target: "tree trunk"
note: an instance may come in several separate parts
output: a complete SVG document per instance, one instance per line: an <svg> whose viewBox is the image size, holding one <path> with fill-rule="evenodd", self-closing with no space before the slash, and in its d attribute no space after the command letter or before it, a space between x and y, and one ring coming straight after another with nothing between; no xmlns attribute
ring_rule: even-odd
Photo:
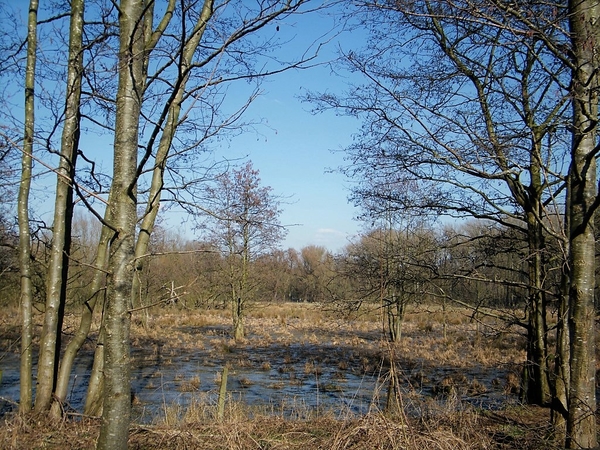
<svg viewBox="0 0 600 450"><path fill-rule="evenodd" d="M555 365L554 395L552 400L551 417L555 441L559 443L566 441L567 433L568 407L569 375L569 345L568 312L568 274L563 272L561 284L561 294L559 301L557 328L557 335Z"/></svg>
<svg viewBox="0 0 600 450"><path fill-rule="evenodd" d="M60 159L57 174L57 182L52 237L52 244L48 269L46 306L43 332L40 348L35 409L38 413L49 409L52 402L52 396L58 376L58 363L60 354L62 326L66 296L69 257L71 244L71 228L73 212L73 184L80 132L80 115L81 81L83 70L83 58L82 45L84 0L72 0L71 8L68 67L66 91L65 116L62 135Z"/></svg>
<svg viewBox="0 0 600 450"><path fill-rule="evenodd" d="M569 216L570 205L569 201L571 188L568 176L566 182L566 190L565 221L564 225L565 237L562 243L563 254L565 258L561 273L560 298L559 296L556 342L556 351L554 372L555 376L553 397L551 408L551 421L556 443L565 443L567 438L568 406L568 400L570 381L570 353L569 330L569 293L570 277L568 265L568 255L570 255L568 234L570 229Z"/></svg>
<svg viewBox="0 0 600 450"><path fill-rule="evenodd" d="M551 400L549 373L547 361L547 337L546 304L543 291L542 254L544 248L542 230L538 217L542 217L539 212L537 216L530 212L527 213L529 253L528 257L529 275L529 319L527 353L527 375L531 378L526 382L527 389L526 393L527 403L545 406L550 404Z"/></svg>
<svg viewBox="0 0 600 450"><path fill-rule="evenodd" d="M389 346L390 360L389 362L390 366L388 376L389 377L388 384L388 388L386 398L385 411L387 414L394 415L399 413L403 413L403 410L401 402L401 395L399 388L398 375L396 371L396 365L395 354L393 346Z"/></svg>
<svg viewBox="0 0 600 450"><path fill-rule="evenodd" d="M205 30L208 21L212 15L213 0L205 0L195 28L191 33L192 37L184 46L179 71L179 78L176 82L174 90L165 107L167 112L166 119L156 154L155 161L149 193L147 206L141 224L135 250L135 266L136 274L133 287L132 304L136 308L141 306L140 295L140 282L139 275L143 271L144 261L143 256L147 253L151 234L154 228L159 209L167 160L180 118L181 104L185 91L187 81L189 77L189 70L194 55ZM154 136L148 145L148 154L153 148ZM161 127L157 127L154 131L156 135Z"/></svg>
<svg viewBox="0 0 600 450"><path fill-rule="evenodd" d="M387 317L388 321L389 337L390 342L398 342L401 340L402 328L404 316L405 302L404 293L401 296L391 293L391 302L386 307Z"/></svg>
<svg viewBox="0 0 600 450"><path fill-rule="evenodd" d="M104 325L102 325L99 334L95 350L94 357L84 408L84 414L90 416L99 416L103 414L104 377L104 343L105 339L104 334Z"/></svg>
<svg viewBox="0 0 600 450"><path fill-rule="evenodd" d="M33 335L32 312L33 295L31 277L31 239L29 225L29 194L31 181L34 126L34 94L37 39L37 22L38 0L31 0L29 4L27 50L27 59L25 85L25 116L24 139L22 157L22 167L18 198L19 248L20 280L20 295L22 330L21 337L20 392L20 413L28 413L32 408L32 349Z"/></svg>
<svg viewBox="0 0 600 450"><path fill-rule="evenodd" d="M94 354L94 358L84 406L84 414L91 416L101 416L104 384L104 310L107 287L107 268L110 245L116 232L106 225L102 228L94 264L97 270L92 281L91 289L92 297L90 301L84 304L79 328L75 336L67 347L61 364L59 380L56 391L62 394L63 390L67 388L71 370L76 354L82 346L91 326L94 311L97 307L98 300L101 300L102 317ZM110 209L106 209L105 222L111 223ZM113 203L110 192L108 200L108 205Z"/></svg>
<svg viewBox="0 0 600 450"><path fill-rule="evenodd" d="M109 278L104 326L105 333L104 388L102 422L97 448L115 450L127 448L130 413L130 313L128 309L132 294L136 214L136 181L139 123L142 99L144 56L143 16L145 2L141 0L121 0L119 22L120 27L119 82L116 105L113 176L111 191L112 202L109 206L112 226L117 231L111 245L108 265Z"/></svg>
<svg viewBox="0 0 600 450"><path fill-rule="evenodd" d="M228 256L230 283L230 303L232 318L232 333L235 340L240 340L244 338L243 319L243 307L241 295L242 295L241 282L238 278L239 269L236 266L235 250L234 243L230 241L228 244L229 248L229 256ZM226 225L231 227L231 224Z"/></svg>
<svg viewBox="0 0 600 450"><path fill-rule="evenodd" d="M75 358L85 341L89 333L91 326L95 309L99 299L102 306L106 287L106 275L105 268L108 257L109 241L115 233L111 229L106 226L102 228L101 235L94 264L96 270L91 286L91 298L83 305L82 310L79 328L66 348L60 364L55 392L56 402L53 407L58 407L66 398L72 368ZM92 380L96 380L100 375L98 364L96 362L103 359L103 354L95 357L86 398L91 398L95 395L89 392L94 392L99 385ZM85 414L92 415L98 415L100 410L88 411L87 405L85 409ZM103 347L102 340L99 335L97 345ZM100 398L101 392L96 391L96 396Z"/></svg>
<svg viewBox="0 0 600 450"><path fill-rule="evenodd" d="M237 341L243 340L245 336L244 323L244 318L243 303L242 299L238 297L232 304L233 320L233 330L234 340Z"/></svg>
<svg viewBox="0 0 600 450"><path fill-rule="evenodd" d="M598 102L598 72L600 53L599 43L600 27L600 2L596 0L570 0L569 5L569 21L573 53L573 67L571 87L573 110L573 138L570 173L571 192L569 209L570 229L570 256L571 280L569 296L570 365L569 410L566 444L568 448L593 448L598 445L596 433L595 362L595 323L594 298L595 276L594 204L596 197L596 173Z"/></svg>

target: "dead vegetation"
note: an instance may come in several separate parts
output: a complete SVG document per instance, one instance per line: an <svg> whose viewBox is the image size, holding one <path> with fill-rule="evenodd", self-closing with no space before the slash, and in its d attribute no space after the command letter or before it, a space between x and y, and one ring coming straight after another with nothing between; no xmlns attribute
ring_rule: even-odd
<svg viewBox="0 0 600 450"><path fill-rule="evenodd" d="M328 415L308 420L291 420L272 415L256 415L252 417L241 417L238 413L228 416L221 422L216 421L182 422L172 425L132 425L130 432L129 449L158 449L237 450L254 449L289 450L296 449L367 450L384 449L431 450L522 449L537 450L559 448L553 446L547 434L546 423L542 418L546 413L535 408L522 407L517 409L493 413L469 411L455 412L449 415L432 418L407 420L401 417L389 417L381 413L374 412L364 417L340 420ZM94 447L99 429L99 420L84 419L66 420L59 424L12 417L6 419L0 430L0 449L88 449Z"/></svg>
<svg viewBox="0 0 600 450"><path fill-rule="evenodd" d="M197 388L204 385L216 386L216 381L178 372L174 380L179 391L194 394L194 401L184 407L175 403L162 405L160 416L150 424L132 424L128 447L138 449L415 449L553 449L548 423L549 410L514 405L494 412L460 402L460 394L485 395L487 387L478 379L461 375L460 371L476 366L488 369L514 367L506 376L491 381L497 389L514 397L519 388L518 366L524 358L522 337L489 318L475 318L466 310L415 309L408 311L399 343L391 344L384 339L381 330L382 318L375 313L343 320L313 304L285 304L255 309L247 320L248 339L238 344L229 337L230 318L227 311L158 310L149 316L147 329L135 320L132 330L132 351L142 348L159 350L166 362L182 349L202 351L234 366L252 365L256 372L278 369L289 382L316 374L325 369L336 371L330 385L322 385L321 390L336 389L336 383L352 372L380 371L394 361L400 383L407 387L395 398L401 408L383 413L380 402L374 402L370 412L362 416L312 408L298 400L292 407L250 406L234 399L228 401L224 420L216 420L216 404ZM93 449L99 430L99 419L70 415L58 424L35 418L6 414L0 427L0 449ZM329 350L309 359L293 373L293 361L287 354L280 360L239 358L239 346L249 356L254 348L281 348L300 343L317 352L322 345ZM451 364L455 372L435 379L431 369ZM251 380L239 379L241 389L253 385ZM372 394L385 399L385 379L380 392ZM330 353L343 346L344 352ZM3 351L11 351L9 345L3 345ZM429 385L432 395L424 392Z"/></svg>

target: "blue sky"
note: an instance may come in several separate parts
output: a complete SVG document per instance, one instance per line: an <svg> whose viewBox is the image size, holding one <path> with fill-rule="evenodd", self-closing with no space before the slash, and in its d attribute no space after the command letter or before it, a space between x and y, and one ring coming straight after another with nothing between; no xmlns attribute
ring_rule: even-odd
<svg viewBox="0 0 600 450"><path fill-rule="evenodd" d="M250 131L232 139L213 142L209 148L215 152L215 158L251 160L255 169L259 170L262 184L273 188L273 194L283 198L281 223L289 226L289 232L281 247L298 249L310 245L323 246L334 252L341 250L358 232L361 224L353 219L358 212L347 200L349 194L348 183L341 174L330 171L344 164L342 149L351 142L353 133L357 132L360 125L355 119L338 116L332 112L315 115L310 113L311 105L298 98L309 90L316 92L341 92L344 88L344 80L332 75L329 66L322 65L311 69L289 71L270 78L261 84L262 95L258 97L246 112L243 122L264 122L265 126L257 126L257 132ZM344 34L333 37L331 31L335 18L323 14L293 15L276 23L279 27L276 35L285 45L275 54L279 59L294 60L309 48L315 49L314 43L330 40L320 52L318 62L324 63L334 58L338 45L347 48L362 44L356 35ZM86 142L106 155L112 146L112 137L91 135L92 145L83 137L82 144ZM40 216L50 216L52 204L41 199ZM168 220L172 228L192 237L188 231L179 227L180 220L174 214L174 220ZM28 1L18 0L14 5L24 12ZM53 181L42 186L42 194L50 192ZM234 101L238 90L243 91L243 84L232 89ZM274 33L274 23L266 32ZM103 161L106 170L111 161Z"/></svg>
<svg viewBox="0 0 600 450"><path fill-rule="evenodd" d="M219 150L228 157L248 157L259 171L263 185L272 187L275 195L283 197L281 224L291 225L283 247L301 248L308 245L324 246L333 252L341 249L357 232L359 225L353 218L357 213L356 209L348 203L348 181L339 173L330 171L344 164L342 148L350 143L352 133L356 132L358 125L356 120L329 113L314 115L309 112L310 104L302 103L298 97L305 88L305 78L314 77L315 72L323 77L323 69L283 75L266 85L264 96L259 97L251 107L246 118L259 117L266 119L269 128L265 128L262 135L247 133L232 140L229 146Z"/></svg>
<svg viewBox="0 0 600 450"><path fill-rule="evenodd" d="M313 115L310 111L313 105L301 101L300 97L309 91L318 92L341 92L345 87L345 79L334 75L326 64L309 69L289 71L271 78L262 85L263 94L255 100L243 119L249 121L264 119L267 126L259 128L260 134L245 133L216 151L229 158L247 156L259 171L263 185L272 187L275 195L290 197L282 207L281 224L290 225L287 238L282 244L283 249L290 247L298 249L308 245L323 246L334 252L340 250L356 236L360 228L360 223L353 219L359 212L347 201L349 182L339 173L331 170L345 164L342 149L351 143L353 134L359 130L360 124L356 119L340 116L330 112ZM289 57L300 54L314 41L333 27L332 18L323 15L293 16L280 26L281 33L288 33L282 38L291 40L281 50L282 55ZM346 48L363 44L354 32L334 37L320 52L319 61L326 62L335 57L338 46Z"/></svg>

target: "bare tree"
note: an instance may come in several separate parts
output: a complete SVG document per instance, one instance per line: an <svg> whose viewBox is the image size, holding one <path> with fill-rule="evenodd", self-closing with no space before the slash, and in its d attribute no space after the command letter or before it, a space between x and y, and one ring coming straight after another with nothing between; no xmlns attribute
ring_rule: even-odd
<svg viewBox="0 0 600 450"><path fill-rule="evenodd" d="M262 33L267 25L297 11L309 2L303 1L270 4L239 2L216 3L210 0L191 5L180 5L171 0L155 26L154 1L144 10L143 33L145 50L141 88L141 115L144 133L143 153L136 171L136 193L147 207L141 219L141 231L137 237L135 268L142 271L147 247L163 192L169 192L171 202L183 199L176 191L199 181L193 168L207 141L218 134L235 130L243 112L258 93L258 85L237 110L227 112L221 103L229 83L239 80L255 83L262 78L293 67L301 67L314 56L307 53L290 62L277 61L275 65L265 64L264 55L277 45L277 33ZM35 409L45 410L53 398L57 399L55 413L66 395L73 360L89 331L94 309L104 292L107 267L106 260L114 233L109 212L102 220L105 226L94 266L99 270L94 278L91 297L82 308L81 326L68 345L63 358L58 366L62 313L66 293L64 285L66 279L70 212L68 208L69 189L75 188L82 203L93 209L98 200L108 205L115 200L112 194L104 201L111 178L97 172L97 163L80 148L83 165L78 172L74 172L80 118L88 123L83 127L114 133L116 106L114 76L117 72L116 41L119 31L115 25L117 9L111 2L100 2L92 12L96 17L84 23L86 40L69 60L68 74L77 74L79 79L67 75L67 108L58 107L52 97L41 97L52 110L50 130L44 138L47 149L52 153L52 138L62 128L63 142L57 177L59 190L65 188L67 195L57 192L53 240L55 260L49 266L52 289L48 290L48 304L41 356L40 387ZM102 387L103 345L98 345L91 385ZM68 15L72 30L82 30L76 18L83 8L71 8L44 22L44 26ZM48 65L44 76L59 87L62 72ZM100 412L99 391L93 388L87 404L96 406L95 411ZM139 298L134 280L132 302ZM186 133L175 139L177 129L183 129ZM83 74L83 88L76 85ZM95 215L100 219L102 214L95 210ZM47 162L45 168L54 170ZM74 50L77 43L71 38Z"/></svg>
<svg viewBox="0 0 600 450"><path fill-rule="evenodd" d="M250 274L250 265L257 257L274 248L285 236L285 230L279 223L280 210L278 197L274 196L270 187L263 187L260 183L259 173L249 161L239 169L235 169L218 177L214 185L205 187L206 196L204 206L207 212L201 219L199 227L207 232L207 237L222 251L226 258L229 277L229 291L233 322L233 335L236 340L244 339L244 319L251 286L249 278Z"/></svg>
<svg viewBox="0 0 600 450"><path fill-rule="evenodd" d="M71 35L69 47L61 38L44 42L59 54L69 54L68 65L48 64L42 74L47 83L39 84L64 89L64 96L44 90L38 96L47 112L45 124L38 126L38 133L48 154L58 154L57 135L62 131L61 154L54 169L51 158L38 160L45 169L57 174L56 206L52 240L54 246L49 271L48 305L40 358L40 389L36 398L36 410L44 412L56 398L54 413L59 411L67 392L71 368L76 354L89 333L95 308L104 307L103 324L99 334L85 412L103 413L104 418L99 446L125 445L129 406L127 367L129 351L128 333L131 305L138 297L134 272L142 270L159 204L165 200L182 204L195 202L193 189L206 180L198 178L200 156L212 138L220 134L242 130L240 120L247 107L258 94L260 79L288 69L307 67L321 44L316 42L312 50L284 61L265 57L272 49L285 43L279 36L278 27L269 25L294 13L311 11L306 0L274 2L216 1L210 0L187 3L170 0L163 10L155 9L155 2L142 0L124 0L119 4L109 1L99 1L85 14L90 16L83 23L83 1L70 4L55 16L37 25L39 30L55 22L62 26L70 16ZM66 277L69 264L69 226L72 215L71 189L103 225L93 266L95 270L89 296L83 305L80 327L68 344L59 365L62 313L67 295ZM114 136L113 175L100 173L101 158L92 157L84 133L88 131ZM247 98L232 108L225 101L228 85L242 80L253 86ZM28 85L25 97L33 99L33 84ZM136 217L137 204L146 206L141 217ZM31 177L24 165L23 180L27 183ZM31 157L32 150L25 148L24 157ZM34 39L28 42L35 57ZM139 235L134 225L137 221L141 225ZM29 239L23 230L21 237L23 242ZM32 392L31 384L21 392ZM75 172L75 158L80 159Z"/></svg>
<svg viewBox="0 0 600 450"><path fill-rule="evenodd" d="M298 270L299 282L299 296L302 301L311 302L322 302L330 298L327 291L328 283L333 277L331 270L333 259L331 255L326 248L321 246L310 245L300 249L300 258Z"/></svg>
<svg viewBox="0 0 600 450"><path fill-rule="evenodd" d="M391 198L400 207L459 216L483 217L521 231L529 247L529 329L528 366L534 374L529 383L530 401L547 405L550 399L546 341L544 267L547 262L546 239L550 236L560 242L564 259L569 252L571 282L569 313L571 343L567 446L589 448L595 446L593 379L592 298L593 262L591 237L592 215L596 208L597 102L598 1L513 4L498 1L468 2L364 2L360 4L370 15L363 21L371 26L374 35L367 53L350 52L344 56L349 67L366 78L366 85L353 87L347 97L321 96L322 104L366 117L363 138L350 148L351 174L401 178L419 185L424 195L411 197L399 192ZM550 219L549 215L561 210L567 211L569 228ZM571 162L568 172L562 161ZM573 139L569 149L569 132Z"/></svg>
<svg viewBox="0 0 600 450"><path fill-rule="evenodd" d="M341 275L352 280L355 287L352 298L356 308L360 307L381 310L383 321L382 327L389 342L396 342L401 339L403 319L408 303L419 304L427 291L427 284L434 275L429 269L428 260L434 257L437 249L433 231L422 225L414 228L406 225L398 224L394 227L388 223L372 229L365 233L360 240L346 247L339 270Z"/></svg>
<svg viewBox="0 0 600 450"><path fill-rule="evenodd" d="M252 38L274 21L296 12L308 2L304 0L267 4L262 3L226 2L217 4L208 0L198 4L202 8L185 8L180 17L181 23L171 23L171 13L177 2L171 2L168 10L154 31L150 33L152 13L147 9L145 17L146 58L156 54L155 64L146 59L144 68L157 68L156 73L147 73L144 88L144 101L143 110L144 128L149 131L149 137L143 146L144 152L139 162L136 178L140 201L146 204L136 247L135 266L137 272L141 271L160 202L174 202L184 206L196 205L195 193L205 180L194 167L204 145L212 137L236 128L243 113L257 94L257 89L252 92L247 102L228 115L219 110L228 83L240 80L259 81L263 78L293 67L303 67L314 55L305 54L292 63L278 62L277 69L255 68L254 63L272 48L272 38ZM139 305L139 288L135 277L132 304ZM97 381L101 376L102 364L97 362L91 378ZM160 50L165 48L177 57L164 58ZM90 388L87 398L99 399L98 392ZM175 27L176 33L164 33L170 24ZM165 79L169 80L168 74L172 75L172 80L161 86ZM182 138L174 139L178 129ZM97 346L98 353L103 352L103 346ZM85 404L99 404L94 399ZM146 179L146 173L151 173L151 180ZM161 197L166 193L170 196L166 200ZM162 39L162 48L156 47ZM239 55L245 55L242 64Z"/></svg>
<svg viewBox="0 0 600 450"><path fill-rule="evenodd" d="M319 96L320 106L337 108L366 119L363 132L347 151L351 162L346 174L361 180L355 192L357 200L422 214L485 218L520 231L530 247L528 258L530 280L528 370L531 375L528 398L533 403L550 404L550 390L546 343L544 269L547 259L545 239L549 236L565 241L563 229L545 220L548 206L559 209L566 171L561 162L567 151L566 139L555 131L567 124L568 72L540 39L515 30L514 23L501 11L464 2L403 2L363 3L374 36L365 52L348 52L344 58L346 67L365 78L366 84L352 87L347 96ZM559 27L565 16L546 21L547 11L539 11L536 31L556 40L565 39Z"/></svg>

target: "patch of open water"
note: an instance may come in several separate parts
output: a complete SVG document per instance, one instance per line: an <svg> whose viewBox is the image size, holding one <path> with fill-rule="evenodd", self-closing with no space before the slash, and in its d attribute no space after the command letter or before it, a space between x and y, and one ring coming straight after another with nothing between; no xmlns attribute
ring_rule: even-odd
<svg viewBox="0 0 600 450"><path fill-rule="evenodd" d="M177 405L183 410L200 399L214 405L217 401L220 375L225 364L229 367L227 390L231 398L276 414L297 417L314 410L334 411L338 416L366 414L372 407L381 408L385 405L388 372L375 352L364 351L351 345L302 343L292 344L268 343L261 347L255 344L223 348L223 341L214 344L208 343L204 349L176 348L169 346L167 351L160 345L132 348L132 368L133 420L140 423L148 423L162 416L166 407ZM398 363L397 369L400 391L406 413L410 415L422 415L432 402L441 404L451 398L462 404L469 404L482 408L498 408L517 401L516 395L506 390L505 381L510 371L503 368L487 368L427 367L413 363L409 364ZM19 394L19 359L17 354L5 353L0 363L3 373L0 388L0 415L15 409ZM79 357L73 371L66 406L68 411L81 413L92 363L92 353L84 352Z"/></svg>

